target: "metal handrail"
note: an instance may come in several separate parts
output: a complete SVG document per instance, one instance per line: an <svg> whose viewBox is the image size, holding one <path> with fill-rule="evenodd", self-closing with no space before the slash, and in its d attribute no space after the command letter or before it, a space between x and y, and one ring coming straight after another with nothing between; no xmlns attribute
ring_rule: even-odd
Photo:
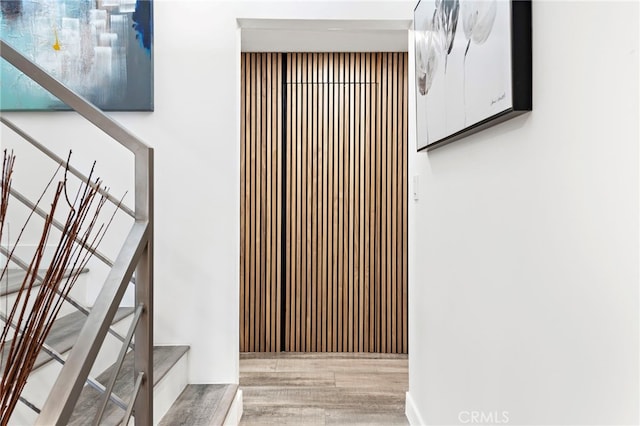
<svg viewBox="0 0 640 426"><path fill-rule="evenodd" d="M59 376L36 421L38 425L63 425L67 423L115 313L135 268L136 278L135 295L136 305L142 304L145 308L135 334L134 373L138 378L132 406L129 407L129 413L135 412L135 425L148 425L153 423L153 361L152 357L153 341L153 241L154 219L153 203L154 157L153 149L144 143L96 107L43 70L0 38L0 56L134 154L135 172L135 201L134 214L135 222L111 270L91 312Z"/></svg>

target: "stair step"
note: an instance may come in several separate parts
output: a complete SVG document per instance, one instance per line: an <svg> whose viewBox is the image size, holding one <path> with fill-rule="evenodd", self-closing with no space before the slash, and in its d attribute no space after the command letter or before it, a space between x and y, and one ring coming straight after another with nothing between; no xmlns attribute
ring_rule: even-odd
<svg viewBox="0 0 640 426"><path fill-rule="evenodd" d="M63 354L71 349L75 343L80 332L86 321L87 316L81 312L77 311L61 317L55 320L50 332L45 341L46 344L60 354ZM34 370L54 359L42 349L36 359L34 366ZM113 323L117 322L134 312L132 308L119 308L115 315ZM6 359L11 346L11 342L6 342L2 356L2 360Z"/></svg>
<svg viewBox="0 0 640 426"><path fill-rule="evenodd" d="M225 420L236 395L238 388L238 384L209 384L205 385L201 384L197 385L188 385L158 425L163 426L172 426L183 425L187 426L214 425L222 425Z"/></svg>
<svg viewBox="0 0 640 426"><path fill-rule="evenodd" d="M68 425L75 425L82 426L92 424L103 394L90 387L85 386L77 403ZM163 378L188 350L189 346L155 346L153 352L154 364L153 368L154 380L154 387ZM114 387L114 393L128 403L133 390L134 379L133 370L133 354L131 350L126 356ZM107 406L100 425L112 425L119 424L125 412L110 401ZM101 384L107 385L115 366L111 366L96 378Z"/></svg>
<svg viewBox="0 0 640 426"><path fill-rule="evenodd" d="M2 283L0 283L0 297L10 295L18 292L21 287L25 277L26 273L24 270L17 268L8 268L7 271L2 279ZM41 276L45 276L47 269L41 269L37 272ZM81 274L87 273L89 270L88 268L84 268L80 273ZM41 282L37 281L34 286L39 286ZM70 273L65 273L64 278L68 277Z"/></svg>
<svg viewBox="0 0 640 426"><path fill-rule="evenodd" d="M17 292L20 288L24 279L25 273L22 269L8 269L3 278L0 287L0 296L5 296Z"/></svg>

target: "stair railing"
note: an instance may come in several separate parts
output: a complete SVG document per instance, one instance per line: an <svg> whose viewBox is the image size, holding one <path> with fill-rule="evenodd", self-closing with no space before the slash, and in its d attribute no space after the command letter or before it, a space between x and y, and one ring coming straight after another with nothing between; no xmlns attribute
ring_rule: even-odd
<svg viewBox="0 0 640 426"><path fill-rule="evenodd" d="M135 271L135 306L142 306L135 332L134 362L135 390L125 416L125 422L133 412L136 426L153 424L153 361L152 357L153 337L153 182L154 172L153 149L141 141L96 107L65 86L4 41L0 39L0 56L130 151L135 156L135 207L133 213L135 221L109 273L74 347L68 357L36 421L36 425L66 425L69 419L128 285Z"/></svg>

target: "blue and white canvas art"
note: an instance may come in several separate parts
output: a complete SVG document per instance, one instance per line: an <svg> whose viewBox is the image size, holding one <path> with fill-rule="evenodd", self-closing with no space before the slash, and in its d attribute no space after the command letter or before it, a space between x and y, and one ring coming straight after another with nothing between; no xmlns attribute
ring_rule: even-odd
<svg viewBox="0 0 640 426"><path fill-rule="evenodd" d="M5 41L76 92L103 110L114 111L153 111L153 17L151 0L0 0L0 37ZM0 65L0 109L5 111L12 110L63 110L70 109L65 105L3 59Z"/></svg>
<svg viewBox="0 0 640 426"><path fill-rule="evenodd" d="M418 149L440 144L453 137L460 135L486 121L512 109L511 0L421 0L416 8L414 16L415 33L416 95Z"/></svg>

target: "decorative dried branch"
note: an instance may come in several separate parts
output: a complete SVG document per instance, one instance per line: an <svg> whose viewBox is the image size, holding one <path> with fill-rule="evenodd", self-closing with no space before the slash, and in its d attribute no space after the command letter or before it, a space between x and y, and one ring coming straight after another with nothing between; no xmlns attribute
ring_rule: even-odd
<svg viewBox="0 0 640 426"><path fill-rule="evenodd" d="M13 168L15 157L12 151L9 155L6 149L4 151L1 184L0 209L0 241L2 238L3 232L8 205L9 195L12 178Z"/></svg>
<svg viewBox="0 0 640 426"><path fill-rule="evenodd" d="M0 426L6 426L14 410L42 347L65 300L106 233L115 215L115 210L108 222L98 225L98 219L108 195L99 178L93 179L95 162L88 178L80 186L72 201L68 194L67 177L70 168L65 167L64 179L57 184L49 212L45 220L39 243L28 267L23 281L0 336L0 354L6 354L3 364L3 372L0 384ZM66 203L69 210L63 225L63 230L55 246L54 253L38 288L37 284L38 272L43 264L46 249L49 245L54 216L60 204ZM12 173L15 157L5 152L2 176L2 203L0 233L5 220ZM28 222L58 172L58 168L28 218ZM25 228L26 222L9 255L10 259ZM8 258L0 278L7 272ZM13 329L12 339L7 340ZM4 348L10 343L8 351Z"/></svg>

